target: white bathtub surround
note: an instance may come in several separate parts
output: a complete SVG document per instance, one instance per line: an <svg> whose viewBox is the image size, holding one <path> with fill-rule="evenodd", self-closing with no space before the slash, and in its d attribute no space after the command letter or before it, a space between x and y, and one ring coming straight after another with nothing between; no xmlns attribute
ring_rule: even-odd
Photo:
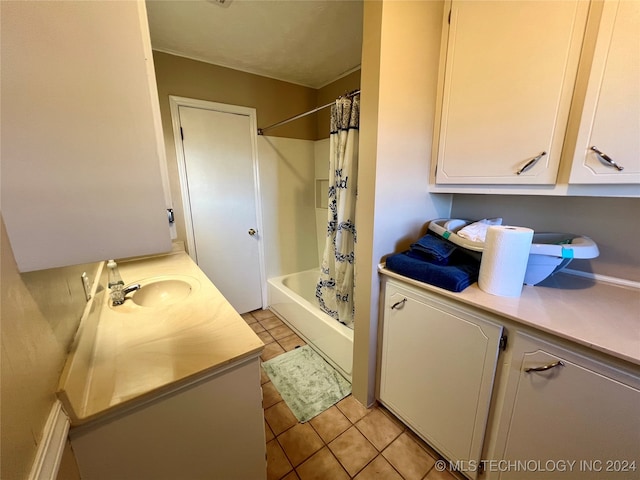
<svg viewBox="0 0 640 480"><path fill-rule="evenodd" d="M351 382L353 354L353 329L346 326L321 311L317 304L315 296L315 289L320 273L318 268L301 272L269 279L268 284L268 295L270 309L318 352L346 378Z"/></svg>
<svg viewBox="0 0 640 480"><path fill-rule="evenodd" d="M340 97L331 110L330 161L329 173L328 218L327 235L321 269L321 277L318 283L316 294L321 308L324 312L347 326L353 326L354 308L353 296L354 286L354 247L356 239L356 230L355 213L358 163L359 115L360 96L356 95L352 97Z"/></svg>
<svg viewBox="0 0 640 480"><path fill-rule="evenodd" d="M112 306L104 288L104 276L98 276L96 284L102 281L82 319L80 329L61 378L58 395L71 420L70 436L82 478L126 478L147 479L188 477L193 478L265 478L264 424L259 380L259 357L265 345L184 251L172 254L118 263L125 283L140 283L143 288L119 306ZM178 301L160 306L142 293L147 284L169 279L186 281L190 286L189 293Z"/></svg>
<svg viewBox="0 0 640 480"><path fill-rule="evenodd" d="M319 266L316 232L316 224L314 220L315 205L313 188L315 172L314 163L314 141L266 136L257 136L259 165L260 189L262 209L265 271L267 279L298 271L302 271ZM324 224L323 231L327 230Z"/></svg>

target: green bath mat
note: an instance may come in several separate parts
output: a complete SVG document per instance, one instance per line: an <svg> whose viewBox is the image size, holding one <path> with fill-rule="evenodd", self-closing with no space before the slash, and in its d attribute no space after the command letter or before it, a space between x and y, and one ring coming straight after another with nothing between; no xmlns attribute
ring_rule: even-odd
<svg viewBox="0 0 640 480"><path fill-rule="evenodd" d="M330 407L351 393L351 384L309 346L306 345L280 355L262 364L263 368L286 403L299 421L304 423Z"/></svg>

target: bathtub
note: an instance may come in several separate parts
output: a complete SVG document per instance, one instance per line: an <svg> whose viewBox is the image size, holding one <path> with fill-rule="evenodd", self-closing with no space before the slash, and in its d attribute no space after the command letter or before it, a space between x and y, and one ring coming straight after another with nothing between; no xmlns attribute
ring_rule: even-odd
<svg viewBox="0 0 640 480"><path fill-rule="evenodd" d="M319 278L319 269L314 269L274 278L268 279L268 294L269 308L341 373L346 378L351 382L353 349L353 330L342 324L320 310L317 305L315 295L316 285Z"/></svg>

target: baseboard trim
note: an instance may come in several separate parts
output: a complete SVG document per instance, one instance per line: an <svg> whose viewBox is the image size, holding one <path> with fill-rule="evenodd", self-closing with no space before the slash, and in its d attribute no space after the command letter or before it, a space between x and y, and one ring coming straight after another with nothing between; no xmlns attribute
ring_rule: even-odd
<svg viewBox="0 0 640 480"><path fill-rule="evenodd" d="M67 439L70 425L69 420L62 408L60 401L56 400L51 410L44 429L42 437L28 480L51 480L56 478Z"/></svg>

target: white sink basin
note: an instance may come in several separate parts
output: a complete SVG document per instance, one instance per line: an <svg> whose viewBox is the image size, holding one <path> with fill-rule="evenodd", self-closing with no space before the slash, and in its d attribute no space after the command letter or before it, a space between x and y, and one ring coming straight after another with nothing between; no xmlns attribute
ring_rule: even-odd
<svg viewBox="0 0 640 480"><path fill-rule="evenodd" d="M180 279L161 279L153 280L143 284L141 288L133 293L131 300L139 306L148 307L161 307L171 305L186 299L191 293L193 288L191 282Z"/></svg>
<svg viewBox="0 0 640 480"><path fill-rule="evenodd" d="M140 307L147 308L162 308L172 306L188 300L191 294L199 289L200 283L196 278L185 275L162 275L164 276L150 277L139 280L131 283L140 285L139 289L127 295L123 304L114 306L109 300L109 307L115 311L122 313L141 313Z"/></svg>

